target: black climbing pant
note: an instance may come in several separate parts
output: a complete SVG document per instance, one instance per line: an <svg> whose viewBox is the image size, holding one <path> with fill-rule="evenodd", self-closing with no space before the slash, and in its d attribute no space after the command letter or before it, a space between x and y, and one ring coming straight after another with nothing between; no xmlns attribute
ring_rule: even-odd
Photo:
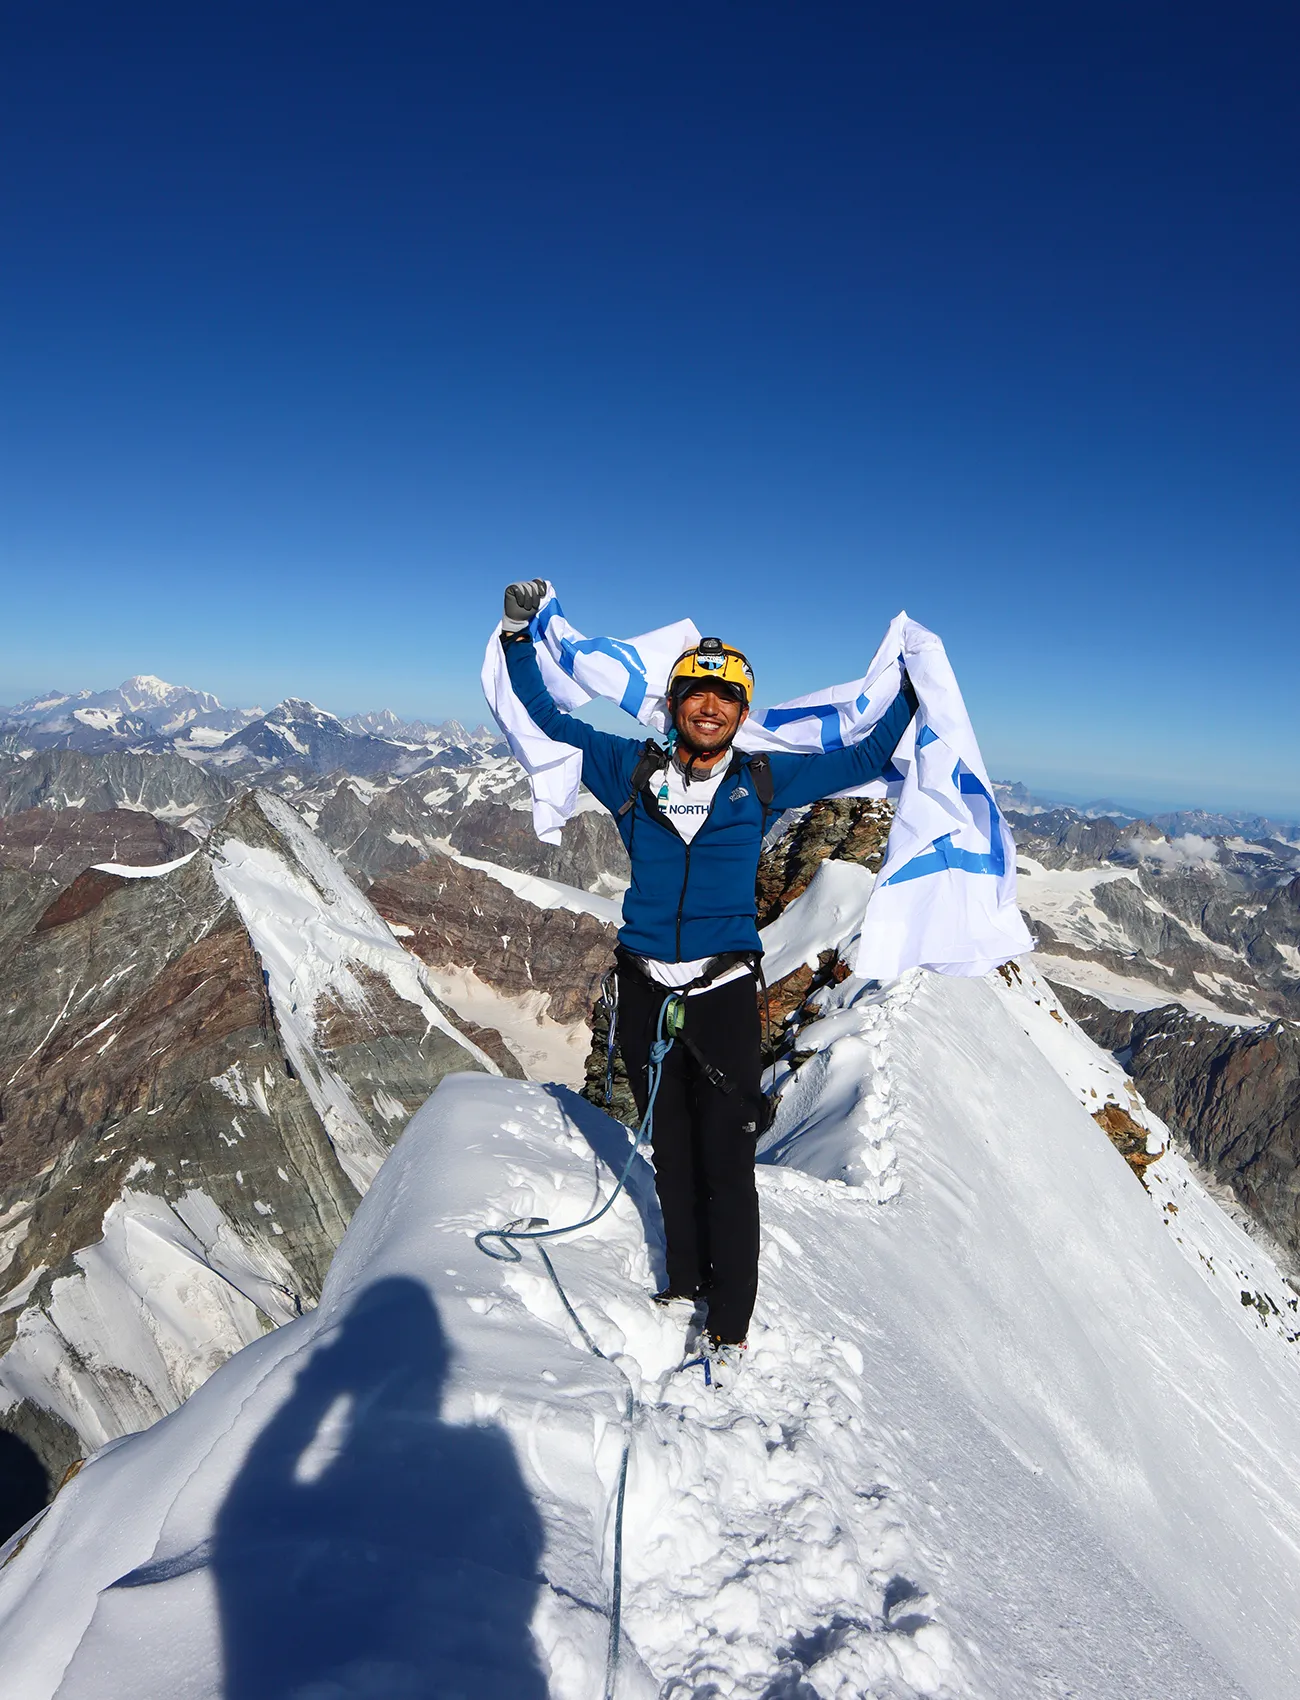
<svg viewBox="0 0 1300 1700"><path fill-rule="evenodd" d="M708 1330L724 1342L745 1339L756 1296L759 1243L759 1215L754 1170L756 1140L762 1119L760 1027L753 974L686 998L684 1033L666 1057L654 1109L652 1145L658 1195L665 1224L668 1287L682 1293L701 1292L708 1300ZM625 964L619 968L618 1042L640 1115L646 1110L648 1058L659 1011L668 991ZM728 1079L729 1091L708 1078L690 1047Z"/></svg>

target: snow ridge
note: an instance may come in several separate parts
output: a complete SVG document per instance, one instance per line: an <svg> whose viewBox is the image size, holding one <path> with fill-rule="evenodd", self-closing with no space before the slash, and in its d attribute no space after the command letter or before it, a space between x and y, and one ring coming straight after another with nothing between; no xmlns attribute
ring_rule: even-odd
<svg viewBox="0 0 1300 1700"><path fill-rule="evenodd" d="M536 1260L505 1266L478 1255L472 1235L481 1227L539 1214L553 1223L583 1217L626 1160L627 1131L564 1090L482 1075L449 1076L413 1120L357 1211L314 1311L225 1364L176 1414L90 1462L0 1575L0 1632L21 1700L215 1700L253 1642L286 1690L430 1700L448 1692L591 1700L601 1691L611 1514L624 1433L622 1372L637 1393L625 1527L623 1700L1290 1700L1300 1501L1292 1472L1300 1380L1295 1348L1180 1247L1163 1201L1150 1197L1086 1112L1088 1042L1055 1018L1033 986L915 976L883 992L851 979L822 994L822 1018L799 1037L816 1051L759 1167L764 1236L759 1304L746 1361L734 1385L707 1389L696 1367L694 1322L646 1299L663 1271L651 1173L637 1161L628 1190L597 1228L552 1248L566 1290L611 1365L590 1356ZM1198 1211L1180 1207L1175 1231L1191 1244ZM285 1603L284 1575L301 1573L307 1593Z"/></svg>

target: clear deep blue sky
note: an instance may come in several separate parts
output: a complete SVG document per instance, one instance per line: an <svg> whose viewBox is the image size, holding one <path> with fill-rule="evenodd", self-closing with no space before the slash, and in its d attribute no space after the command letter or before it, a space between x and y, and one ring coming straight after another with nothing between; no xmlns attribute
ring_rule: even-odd
<svg viewBox="0 0 1300 1700"><path fill-rule="evenodd" d="M304 694L329 707L482 718L476 670L506 579L549 574L580 627L626 635L685 613L749 651L767 702L856 674L900 606L946 639L993 772L1070 792L1299 811L1300 9L1286 3L762 4L551 5L5 0L0 5L0 565L4 579L0 701L154 672L245 704Z"/></svg>

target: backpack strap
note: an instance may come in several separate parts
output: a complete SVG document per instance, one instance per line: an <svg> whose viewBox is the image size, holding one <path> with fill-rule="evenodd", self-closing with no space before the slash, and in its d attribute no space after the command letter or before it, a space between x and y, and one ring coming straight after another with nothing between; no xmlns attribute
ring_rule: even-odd
<svg viewBox="0 0 1300 1700"><path fill-rule="evenodd" d="M653 774L665 765L668 759L666 751L653 739L646 739L631 776L628 796L617 812L620 818L634 807L637 795Z"/></svg>
<svg viewBox="0 0 1300 1700"><path fill-rule="evenodd" d="M748 757L748 766L753 780L755 793L765 812L771 808L774 796L774 782L767 752L755 752Z"/></svg>

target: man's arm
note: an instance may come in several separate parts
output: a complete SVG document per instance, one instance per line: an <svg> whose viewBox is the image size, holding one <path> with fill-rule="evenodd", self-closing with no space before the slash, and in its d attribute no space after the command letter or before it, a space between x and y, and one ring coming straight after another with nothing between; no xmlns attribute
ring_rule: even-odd
<svg viewBox="0 0 1300 1700"><path fill-rule="evenodd" d="M818 755L800 756L771 755L770 761L774 784L773 809L786 809L814 802L835 793L880 779L917 707L917 697L905 672L900 693L867 737L847 748Z"/></svg>
<svg viewBox="0 0 1300 1700"><path fill-rule="evenodd" d="M630 758L633 766L642 746L634 740L599 731L582 720L563 712L552 698L541 675L533 643L526 630L515 634L503 633L502 642L511 683L517 699L540 730L555 741L573 746L582 752L582 781L604 806L616 812L626 798Z"/></svg>

